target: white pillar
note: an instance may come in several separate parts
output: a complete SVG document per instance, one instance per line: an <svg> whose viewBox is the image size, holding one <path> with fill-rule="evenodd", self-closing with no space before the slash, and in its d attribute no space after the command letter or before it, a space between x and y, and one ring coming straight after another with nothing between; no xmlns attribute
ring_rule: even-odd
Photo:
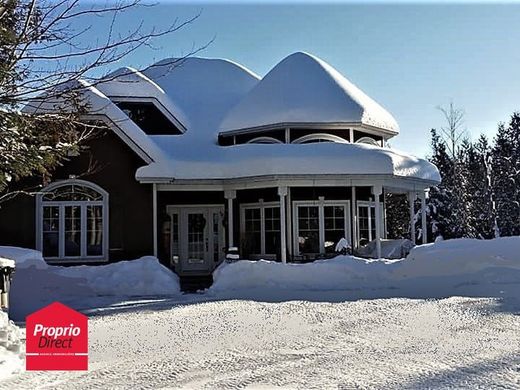
<svg viewBox="0 0 520 390"><path fill-rule="evenodd" d="M286 221L287 243L287 247L289 255L293 255L292 233L292 209L291 192L291 188L289 187L287 188L286 205L286 212L287 216Z"/></svg>
<svg viewBox="0 0 520 390"><path fill-rule="evenodd" d="M351 216L352 226L352 244L351 242L352 249L357 249L358 245L357 238L357 205L356 192L356 188L355 186L351 186L351 212L352 218Z"/></svg>
<svg viewBox="0 0 520 390"><path fill-rule="evenodd" d="M426 198L427 194L426 190L420 192L421 208L421 213L422 235L421 233L422 239L422 244L426 244L427 242L427 230L426 209Z"/></svg>
<svg viewBox="0 0 520 390"><path fill-rule="evenodd" d="M382 224L381 215L380 200L379 198L382 193L382 185L376 185L372 187L372 192L374 196L375 200L375 212L376 234L376 248L377 258L380 259L381 257L381 238Z"/></svg>
<svg viewBox="0 0 520 390"><path fill-rule="evenodd" d="M286 229L286 206L287 186L279 186L278 189L278 194L280 197L280 219L281 249L281 260L284 265L287 261L287 252Z"/></svg>
<svg viewBox="0 0 520 390"><path fill-rule="evenodd" d="M234 238L233 224L234 220L233 207L233 201L236 197L236 190L228 190L226 191L225 192L225 198L227 199L228 203L228 224L227 222L228 228L228 248L234 246Z"/></svg>
<svg viewBox="0 0 520 390"><path fill-rule="evenodd" d="M156 258L158 255L158 228L157 223L158 225L157 210L157 187L156 183L153 183L153 254Z"/></svg>
<svg viewBox="0 0 520 390"><path fill-rule="evenodd" d="M415 214L414 205L416 197L416 193L414 192L409 192L408 195L409 207L410 227L410 238L413 244L417 243L416 242L415 233L415 221L414 223Z"/></svg>

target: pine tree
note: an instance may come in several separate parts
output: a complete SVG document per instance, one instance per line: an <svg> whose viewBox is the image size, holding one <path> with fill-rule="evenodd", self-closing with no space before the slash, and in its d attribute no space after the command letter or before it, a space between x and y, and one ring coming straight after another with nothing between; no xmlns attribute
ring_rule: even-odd
<svg viewBox="0 0 520 390"><path fill-rule="evenodd" d="M385 193L385 204L387 228L387 232L388 238L393 239L407 238L409 234L409 212L407 196L404 194Z"/></svg>
<svg viewBox="0 0 520 390"><path fill-rule="evenodd" d="M495 199L498 227L501 236L520 235L520 113L514 113L508 125L500 124L494 142L491 165L493 174L492 177L492 186Z"/></svg>
<svg viewBox="0 0 520 390"><path fill-rule="evenodd" d="M432 155L429 160L437 167L442 178L442 182L430 189L430 195L428 201L428 211L429 221L432 227L432 238L439 236L446 238L453 238L452 230L453 230L451 217L452 213L453 195L452 191L453 183L453 163L447 151L445 144L435 129L431 129L432 142Z"/></svg>
<svg viewBox="0 0 520 390"><path fill-rule="evenodd" d="M487 138L482 134L476 143L468 143L464 163L467 176L465 194L466 192L468 227L468 237L486 239L494 237L494 215L493 210L489 167L488 160L490 149Z"/></svg>

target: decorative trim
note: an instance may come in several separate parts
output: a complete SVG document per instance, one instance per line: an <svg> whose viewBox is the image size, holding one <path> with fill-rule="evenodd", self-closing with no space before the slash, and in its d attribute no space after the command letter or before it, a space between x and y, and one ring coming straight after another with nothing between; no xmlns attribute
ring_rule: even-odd
<svg viewBox="0 0 520 390"><path fill-rule="evenodd" d="M58 234L58 257L47 257L49 261L54 263L65 262L100 261L98 262L108 261L109 245L109 196L108 192L98 185L94 183L78 179L68 179L54 182L41 190L36 196L36 249L43 252L43 207L59 207L59 216L60 220ZM102 255L94 256L88 256L86 252L86 206L102 206L102 222L103 226L102 230L103 236ZM64 209L67 206L79 206L81 211L81 215L80 219L81 223L80 231L82 244L80 250L80 256L65 256L64 242L65 238ZM73 185L88 187L101 194L103 199L99 201L47 201L42 199L44 195L58 188Z"/></svg>

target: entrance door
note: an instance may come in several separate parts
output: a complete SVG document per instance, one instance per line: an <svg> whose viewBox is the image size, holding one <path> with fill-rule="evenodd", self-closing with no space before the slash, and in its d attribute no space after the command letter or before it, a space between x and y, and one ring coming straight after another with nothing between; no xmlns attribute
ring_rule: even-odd
<svg viewBox="0 0 520 390"><path fill-rule="evenodd" d="M168 206L168 211L171 217L172 224L171 231L171 252L174 259L177 272L182 273L195 274L199 273L201 274L210 273L215 267L224 258L224 231L222 222L223 218L224 210L222 206L206 206L202 207L194 206Z"/></svg>

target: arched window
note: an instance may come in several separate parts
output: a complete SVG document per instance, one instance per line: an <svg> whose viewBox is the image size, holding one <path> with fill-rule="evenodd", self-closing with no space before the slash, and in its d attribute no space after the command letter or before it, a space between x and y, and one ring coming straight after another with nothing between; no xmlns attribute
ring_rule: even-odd
<svg viewBox="0 0 520 390"><path fill-rule="evenodd" d="M275 138L266 136L260 136L262 137L257 137L248 141L247 143L262 144L279 144L283 143L283 142Z"/></svg>
<svg viewBox="0 0 520 390"><path fill-rule="evenodd" d="M292 142L294 144L319 143L323 142L346 143L348 143L348 141L338 136L330 134L322 133L316 133L314 134L309 134L301 137L297 139Z"/></svg>
<svg viewBox="0 0 520 390"><path fill-rule="evenodd" d="M81 180L72 179L54 183L43 189L37 196L37 247L46 259L70 261L79 260L108 260L108 193L95 184Z"/></svg>
<svg viewBox="0 0 520 390"><path fill-rule="evenodd" d="M360 143L367 144L375 146L380 146L380 144L374 139L370 137L363 137L356 141L356 143Z"/></svg>

